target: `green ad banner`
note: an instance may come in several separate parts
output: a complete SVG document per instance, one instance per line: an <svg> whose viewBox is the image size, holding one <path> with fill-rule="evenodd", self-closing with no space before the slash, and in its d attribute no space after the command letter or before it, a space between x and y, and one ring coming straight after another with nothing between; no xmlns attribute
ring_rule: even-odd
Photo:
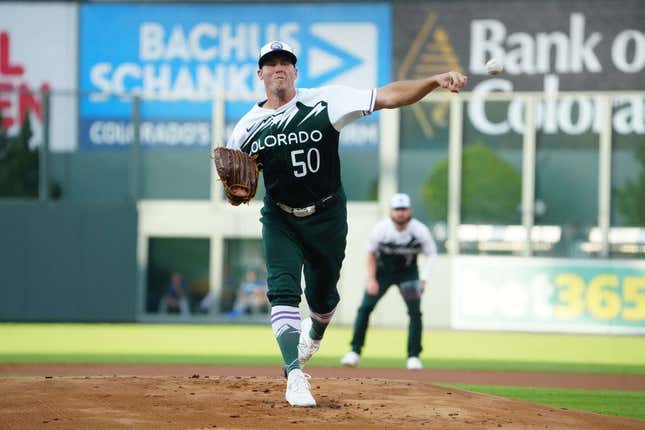
<svg viewBox="0 0 645 430"><path fill-rule="evenodd" d="M645 334L645 262L636 261L532 259L511 257L458 257L453 261L452 272L453 282L451 324L453 328L477 330L549 331L561 332Z"/></svg>

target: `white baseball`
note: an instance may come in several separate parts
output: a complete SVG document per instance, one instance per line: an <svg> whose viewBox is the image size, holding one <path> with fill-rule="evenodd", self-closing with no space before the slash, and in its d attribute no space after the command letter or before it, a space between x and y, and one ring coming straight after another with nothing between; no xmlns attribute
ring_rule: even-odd
<svg viewBox="0 0 645 430"><path fill-rule="evenodd" d="M492 75L496 75L502 72L503 68L503 67L496 59L492 59L487 62L485 66L488 74Z"/></svg>

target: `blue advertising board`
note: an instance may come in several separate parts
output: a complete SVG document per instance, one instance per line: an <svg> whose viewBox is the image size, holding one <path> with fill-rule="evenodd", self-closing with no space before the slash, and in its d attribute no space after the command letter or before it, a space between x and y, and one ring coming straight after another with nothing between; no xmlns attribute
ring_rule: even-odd
<svg viewBox="0 0 645 430"><path fill-rule="evenodd" d="M217 92L223 94L226 101L226 120L233 123L264 95L263 84L256 76L259 47L272 40L282 40L293 46L298 56L298 87L306 88L334 84L342 84L360 88L369 88L382 85L390 81L391 46L390 37L391 7L381 3L341 4L83 4L80 13L80 88L89 93L80 103L81 129L81 147L117 147L132 141L131 100L124 94L140 94L144 100L140 109L144 122L141 129L142 143L149 145L208 145L212 112L212 99ZM374 132L366 134L373 141Z"/></svg>

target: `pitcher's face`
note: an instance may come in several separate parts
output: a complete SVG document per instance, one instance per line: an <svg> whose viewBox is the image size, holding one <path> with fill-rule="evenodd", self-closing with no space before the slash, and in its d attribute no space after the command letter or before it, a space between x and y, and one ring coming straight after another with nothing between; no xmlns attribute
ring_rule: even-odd
<svg viewBox="0 0 645 430"><path fill-rule="evenodd" d="M266 59L263 64L261 69L258 70L258 76L264 83L267 92L272 94L295 89L295 81L298 75L297 69L288 56L281 55L277 54Z"/></svg>

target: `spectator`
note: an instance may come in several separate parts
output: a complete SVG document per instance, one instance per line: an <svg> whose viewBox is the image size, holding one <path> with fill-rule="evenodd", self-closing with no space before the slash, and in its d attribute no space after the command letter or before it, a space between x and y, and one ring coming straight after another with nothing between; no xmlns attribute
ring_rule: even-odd
<svg viewBox="0 0 645 430"><path fill-rule="evenodd" d="M165 288L159 307L159 313L167 313L171 312L175 313L179 312L182 316L186 316L190 315L189 304L189 291L181 273L177 272L173 272L168 283Z"/></svg>
<svg viewBox="0 0 645 430"><path fill-rule="evenodd" d="M248 270L245 275L245 279L241 284L237 292L237 296L233 309L227 314L230 316L239 316L248 313L253 314L268 313L269 305L267 297L267 286L266 282L258 278L256 272L252 270Z"/></svg>

